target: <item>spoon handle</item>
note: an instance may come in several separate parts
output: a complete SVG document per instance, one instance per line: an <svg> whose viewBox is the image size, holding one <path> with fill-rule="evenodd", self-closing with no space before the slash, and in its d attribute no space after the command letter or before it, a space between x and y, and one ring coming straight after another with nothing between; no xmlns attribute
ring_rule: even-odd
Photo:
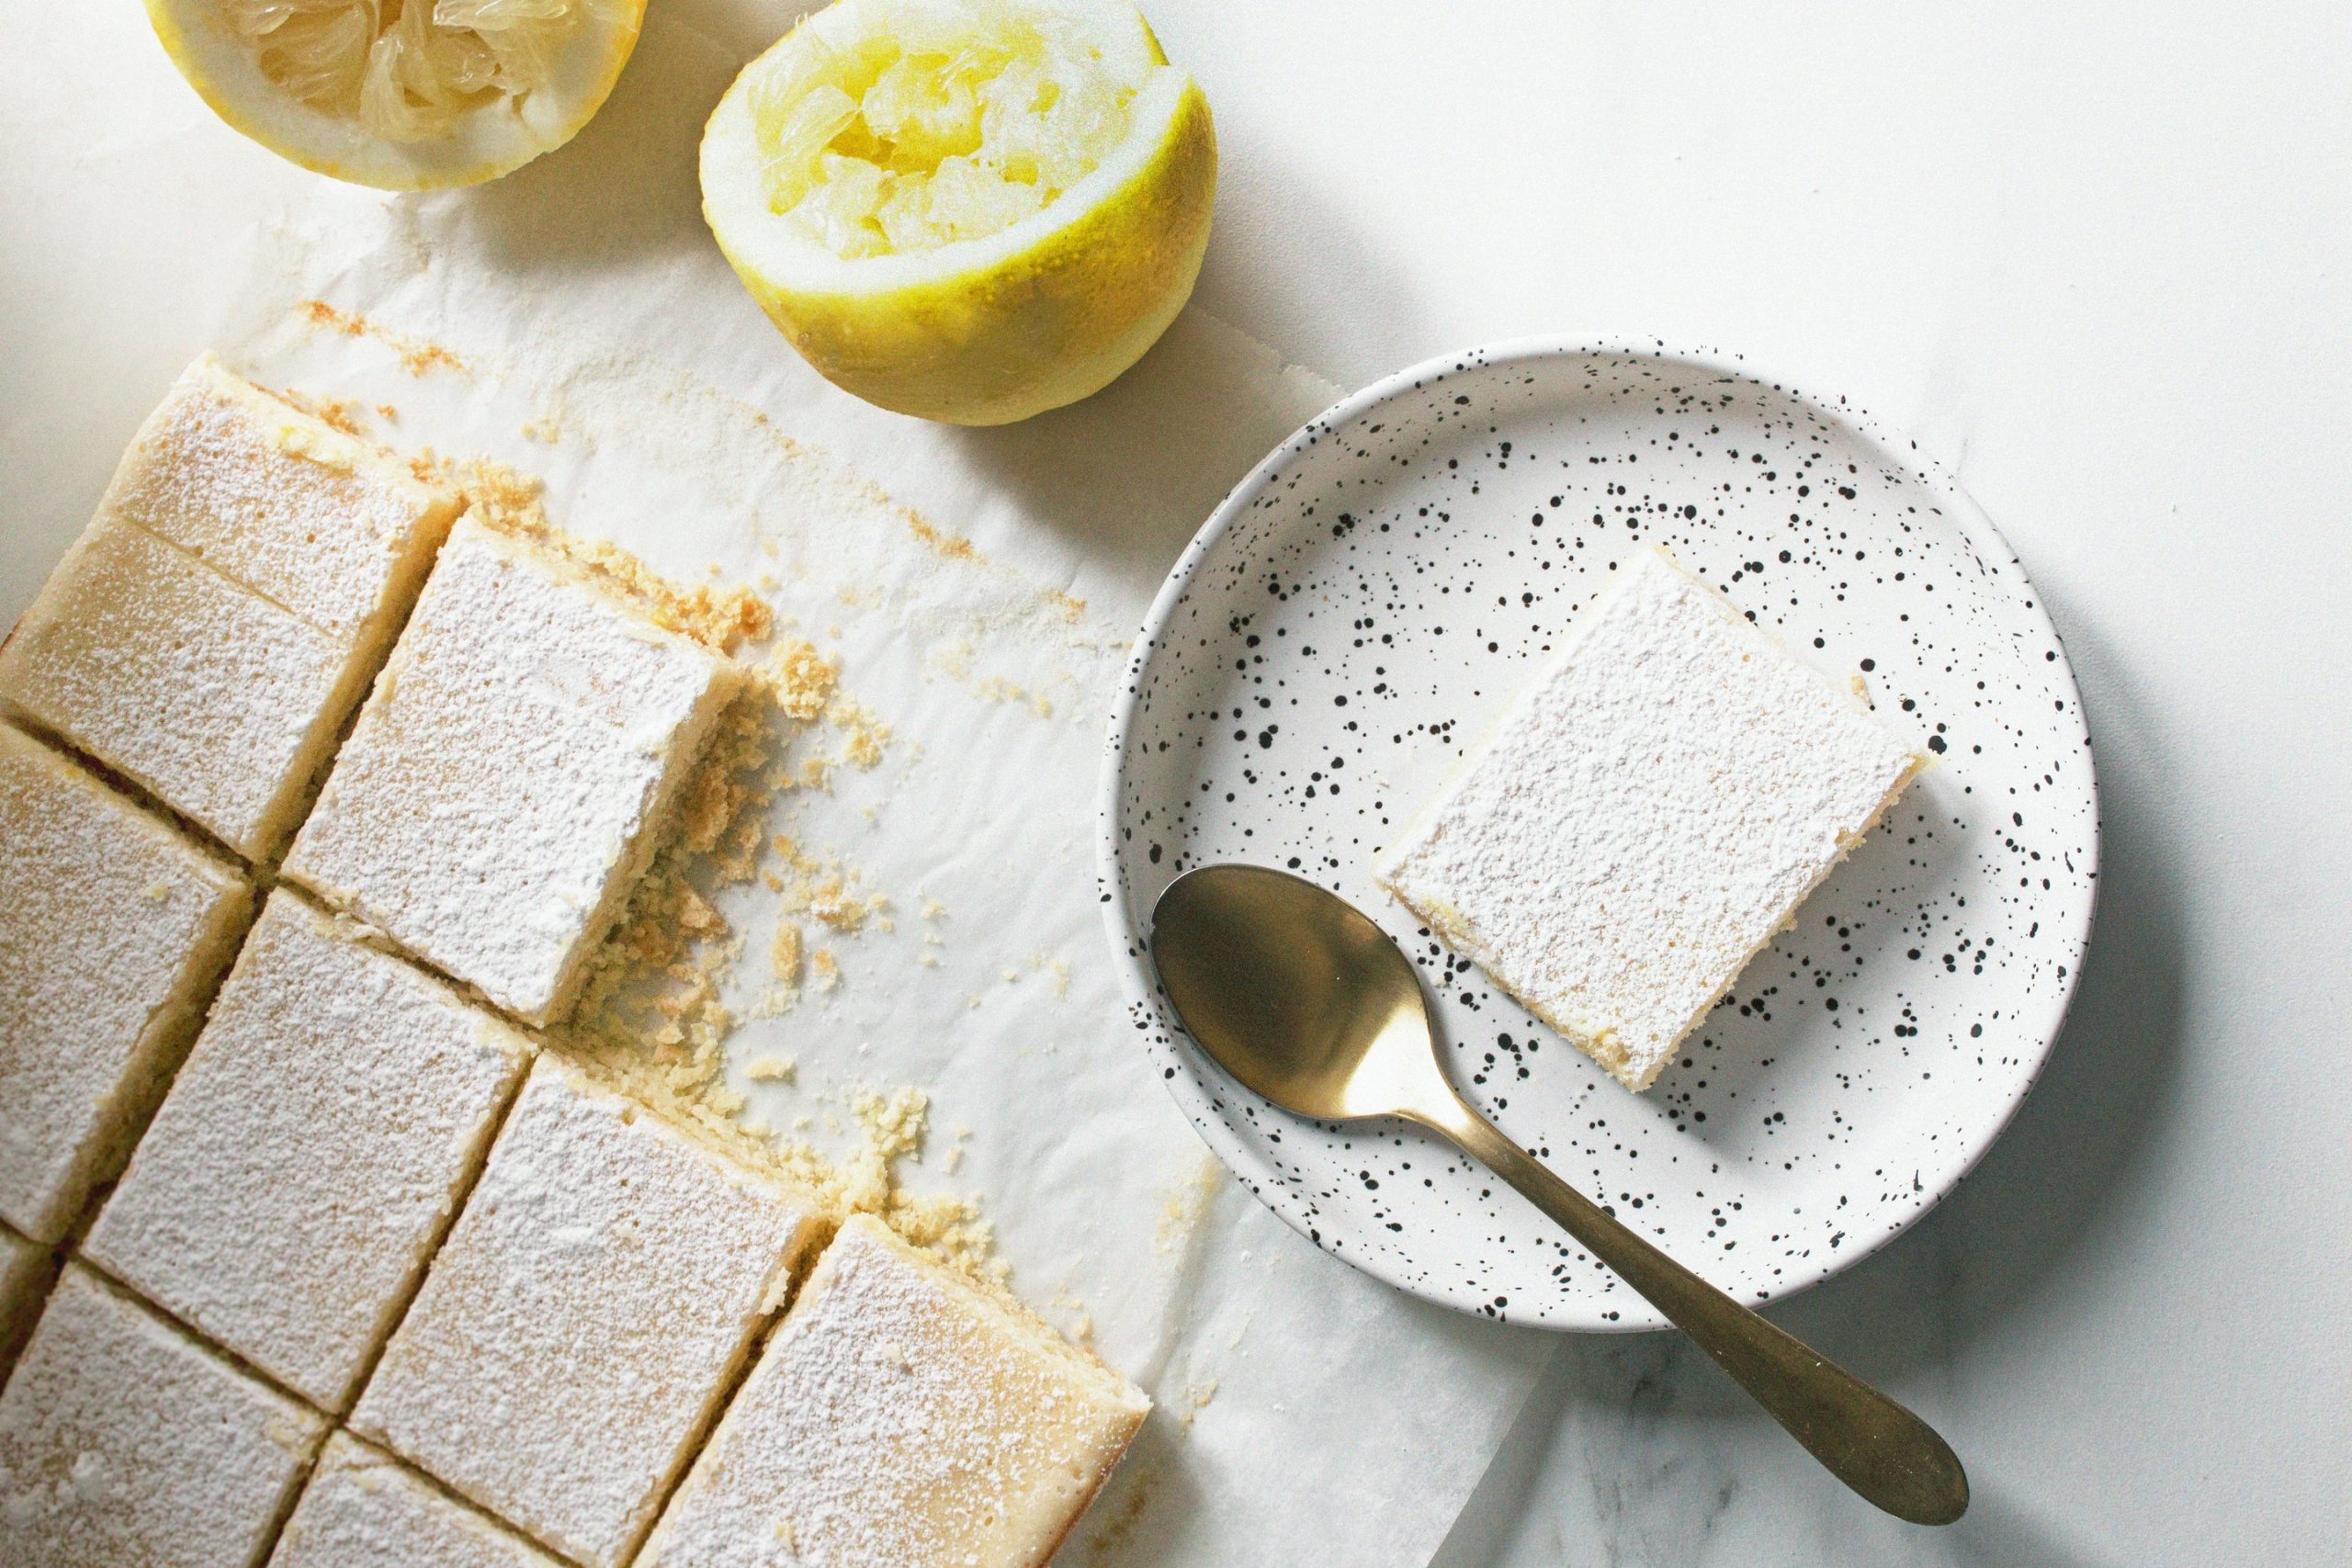
<svg viewBox="0 0 2352 1568"><path fill-rule="evenodd" d="M1430 1124L1528 1198L1681 1329L1836 1476L1861 1496L1895 1517L1919 1524L1948 1525L1965 1512L1969 1495L1964 1470L1955 1453L1929 1426L1906 1409L1672 1260L1542 1165L1464 1104L1454 1120L1428 1119Z"/></svg>

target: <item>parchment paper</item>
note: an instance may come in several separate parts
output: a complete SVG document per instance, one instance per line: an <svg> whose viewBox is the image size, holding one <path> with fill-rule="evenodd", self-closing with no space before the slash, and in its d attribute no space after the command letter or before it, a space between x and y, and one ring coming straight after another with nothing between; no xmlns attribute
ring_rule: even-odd
<svg viewBox="0 0 2352 1568"><path fill-rule="evenodd" d="M658 4L616 98L572 146L486 188L401 198L245 167L262 154L217 126L168 68L132 6L68 7L52 21L84 34L42 64L0 60L0 120L17 156L72 146L75 211L119 215L65 238L155 288L212 289L223 355L261 381L356 402L370 432L405 449L493 457L547 479L549 515L576 532L614 538L680 581L766 581L779 617L842 661L842 687L891 728L880 765L786 797L775 825L890 900L890 926L831 939L842 985L740 1028L730 1049L752 1115L825 1139L848 1089L918 1085L933 1097L931 1150L911 1182L979 1193L1022 1295L1149 1389L1159 1409L1063 1563L1402 1567L1428 1561L1506 1431L1550 1342L1424 1307L1323 1257L1223 1179L1129 1041L1097 905L1091 861L1102 735L1125 644L1169 561L1231 482L1338 390L1195 310L1114 389L1076 409L990 433L936 427L869 410L808 373L741 292L699 220L694 155L702 120L744 57L790 19L759 6ZM119 447L168 376L147 386L12 412L0 456L45 504L86 506L105 476L83 453ZM754 886L726 905L749 939L738 1005L757 1004L775 898ZM10 549L9 603L26 601L48 561ZM743 1081L741 1066L763 1055L795 1059L794 1083ZM221 218L207 191L273 216L257 230ZM166 311L132 294L115 332ZM10 333L70 347L70 334L28 321ZM181 323L207 309L183 298L167 313Z"/></svg>

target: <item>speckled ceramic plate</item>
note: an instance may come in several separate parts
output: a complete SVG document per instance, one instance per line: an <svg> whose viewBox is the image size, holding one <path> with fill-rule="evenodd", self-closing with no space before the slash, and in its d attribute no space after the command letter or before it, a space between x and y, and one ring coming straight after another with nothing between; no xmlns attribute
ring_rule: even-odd
<svg viewBox="0 0 2352 1568"><path fill-rule="evenodd" d="M1336 889L1384 924L1422 967L1457 1085L1511 1135L1690 1266L1747 1302L1783 1297L1883 1246L1950 1190L2001 1130L2031 1084L2061 1022L2092 919L2098 817L2088 744L2072 673L2033 590L1996 532L1959 490L1854 414L1718 358L1645 345L1532 343L1432 361L1359 393L1297 433L1236 490L1182 555L1146 621L1113 724L1101 826L1103 895L1142 1044L1205 1140L1247 1187L1324 1249L1409 1292L1492 1317L1583 1330L1656 1326L1656 1314L1521 1201L1429 1135L1386 1123L1340 1128L1283 1115L1224 1077L1177 1028L1144 953L1152 902L1181 870L1230 859L1289 868ZM1369 864L1629 553L1658 542L1829 674L1862 671L1874 702L1941 759L1803 908L1796 926L1750 965L1646 1095L1634 1096L1432 939L1369 878Z"/></svg>

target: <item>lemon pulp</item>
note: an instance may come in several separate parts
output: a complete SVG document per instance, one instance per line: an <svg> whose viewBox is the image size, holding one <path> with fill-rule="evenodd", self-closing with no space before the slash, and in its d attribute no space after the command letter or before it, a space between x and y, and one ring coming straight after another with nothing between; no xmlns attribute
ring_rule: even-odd
<svg viewBox="0 0 2352 1568"><path fill-rule="evenodd" d="M808 48L784 56L752 83L751 107L764 159L763 180L769 206L799 233L843 259L919 252L996 233L1046 206L1091 173L1128 133L1130 105L1150 62L1135 54L1119 60L1053 12L999 3L951 13L919 6L894 16L892 29L850 39L839 49L816 35Z"/></svg>
<svg viewBox="0 0 2352 1568"><path fill-rule="evenodd" d="M264 75L314 109L353 117L372 134L398 141L417 141L447 134L461 115L502 96L517 97L550 81L556 54L589 11L613 8L598 0L221 0L225 12L252 51Z"/></svg>

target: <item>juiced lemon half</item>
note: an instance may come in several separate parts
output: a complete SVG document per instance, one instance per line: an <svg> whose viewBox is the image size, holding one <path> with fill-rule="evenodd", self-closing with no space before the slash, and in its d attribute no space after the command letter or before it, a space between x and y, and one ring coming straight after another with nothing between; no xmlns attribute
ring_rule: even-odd
<svg viewBox="0 0 2352 1568"><path fill-rule="evenodd" d="M710 118L700 151L704 213L723 251L754 297L800 353L827 378L875 404L927 418L979 425L1015 421L1090 395L1127 368L1167 328L1192 292L1210 229L1216 171L1215 138L1206 101L1186 73L1170 66L1141 15L1119 0L842 0L809 17L743 71Z"/></svg>
<svg viewBox="0 0 2352 1568"><path fill-rule="evenodd" d="M636 44L646 0L146 0L151 19L168 54L201 96L231 126L298 164L343 179L391 190L470 185L495 177L569 141L601 107Z"/></svg>

